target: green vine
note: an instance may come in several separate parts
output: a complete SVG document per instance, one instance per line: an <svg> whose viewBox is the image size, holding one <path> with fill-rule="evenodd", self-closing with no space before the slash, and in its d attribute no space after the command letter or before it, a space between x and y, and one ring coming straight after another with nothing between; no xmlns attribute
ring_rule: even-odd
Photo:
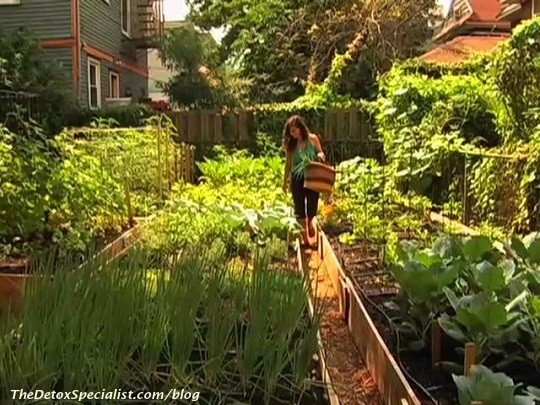
<svg viewBox="0 0 540 405"><path fill-rule="evenodd" d="M538 110L540 103L540 16L519 25L515 30L511 38L502 45L500 49L495 55L492 65L493 74L499 90L506 101L507 106L513 125L509 134L513 139L527 139L531 132L540 122L540 113L531 114L532 109Z"/></svg>

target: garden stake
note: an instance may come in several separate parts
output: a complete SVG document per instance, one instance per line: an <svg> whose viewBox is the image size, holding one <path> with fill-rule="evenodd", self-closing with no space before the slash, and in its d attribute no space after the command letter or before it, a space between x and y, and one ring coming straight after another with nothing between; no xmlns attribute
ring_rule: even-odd
<svg viewBox="0 0 540 405"><path fill-rule="evenodd" d="M465 349L464 370L464 375L469 376L472 366L476 364L476 360L478 352L478 349L475 343L470 342L465 345Z"/></svg>
<svg viewBox="0 0 540 405"><path fill-rule="evenodd" d="M169 152L170 135L168 131L167 131L166 135L165 144L165 166L167 175L168 189L169 192L172 188L172 185L170 173L170 169Z"/></svg>
<svg viewBox="0 0 540 405"><path fill-rule="evenodd" d="M462 223L466 225L468 225L469 224L468 219L469 221L468 210L468 205L467 196L468 192L467 177L467 155L463 155L463 188L462 193L463 191L462 198Z"/></svg>
<svg viewBox="0 0 540 405"><path fill-rule="evenodd" d="M124 174L124 187L126 202L127 212L128 216L129 226L132 227L134 226L134 216L131 201L130 189L130 185L128 171L130 166L126 164L126 158L124 158L124 167L125 165Z"/></svg>
<svg viewBox="0 0 540 405"><path fill-rule="evenodd" d="M441 330L437 322L433 322L431 325L431 347L432 363L432 367L434 370L439 368L439 363L441 360Z"/></svg>
<svg viewBox="0 0 540 405"><path fill-rule="evenodd" d="M161 121L160 121L157 128L158 133L157 134L157 150L158 168L157 166L158 177L159 197L163 199L163 179L162 175L161 146Z"/></svg>
<svg viewBox="0 0 540 405"><path fill-rule="evenodd" d="M176 148L174 148L174 178L175 182L178 181L178 149Z"/></svg>

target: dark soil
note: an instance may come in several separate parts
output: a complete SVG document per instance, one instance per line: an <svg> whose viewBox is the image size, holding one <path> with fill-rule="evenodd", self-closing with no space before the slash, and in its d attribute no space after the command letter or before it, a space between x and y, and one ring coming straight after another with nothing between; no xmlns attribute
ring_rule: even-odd
<svg viewBox="0 0 540 405"><path fill-rule="evenodd" d="M369 241L362 242L353 246L342 246L335 237L330 237L330 241L341 262L341 264L356 285L361 287L365 294L369 296L385 294L395 294L397 291L395 284L389 274L384 271L381 264L383 259L383 247L379 244Z"/></svg>
<svg viewBox="0 0 540 405"><path fill-rule="evenodd" d="M399 341L400 348L398 345L398 340L394 331L390 326L386 311L382 311L386 302L392 301L393 296L380 296L365 299L366 309L388 347L404 373L416 394L423 404L432 404L432 402L418 385L419 384L433 396L439 405L450 405L458 403L457 394L452 378L449 374L437 369L432 369L431 355L429 351L425 350L416 351L410 350L405 346L406 342ZM453 348L448 351L443 349L443 352L452 352Z"/></svg>

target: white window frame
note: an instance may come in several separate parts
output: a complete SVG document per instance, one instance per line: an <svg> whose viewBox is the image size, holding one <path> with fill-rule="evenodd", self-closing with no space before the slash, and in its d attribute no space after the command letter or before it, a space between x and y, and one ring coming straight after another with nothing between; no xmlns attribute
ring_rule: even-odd
<svg viewBox="0 0 540 405"><path fill-rule="evenodd" d="M21 1L19 0L0 0L0 6L2 6L7 5L5 6L14 5L20 5L21 3Z"/></svg>
<svg viewBox="0 0 540 405"><path fill-rule="evenodd" d="M91 109L96 109L101 108L101 64L99 60L91 58L88 58L88 70L87 68L88 74L87 82L88 88L88 104ZM91 106L91 78L90 76L91 66L95 67L97 78L96 76L97 98L97 106Z"/></svg>
<svg viewBox="0 0 540 405"><path fill-rule="evenodd" d="M109 71L109 98L113 99L120 98L120 76L118 72L114 71L110 70L112 71ZM117 92L116 97L113 91L113 77L116 78L117 88Z"/></svg>
<svg viewBox="0 0 540 405"><path fill-rule="evenodd" d="M120 0L121 18L120 20L122 33L125 36L129 38L131 37L131 0ZM127 30L124 29L124 1L126 5L127 3L127 11L126 15L127 19Z"/></svg>
<svg viewBox="0 0 540 405"><path fill-rule="evenodd" d="M540 1L536 0L532 0L531 2L532 16L540 15ZM536 5L538 7L535 7L535 3Z"/></svg>

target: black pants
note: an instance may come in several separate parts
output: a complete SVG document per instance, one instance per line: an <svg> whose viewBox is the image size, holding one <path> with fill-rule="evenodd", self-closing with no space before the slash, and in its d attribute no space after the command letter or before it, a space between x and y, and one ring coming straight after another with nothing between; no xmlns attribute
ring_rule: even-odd
<svg viewBox="0 0 540 405"><path fill-rule="evenodd" d="M319 193L310 189L304 188L304 177L298 178L292 175L291 186L291 190L294 203L294 208L295 214L298 219L312 218L316 216L318 208Z"/></svg>

